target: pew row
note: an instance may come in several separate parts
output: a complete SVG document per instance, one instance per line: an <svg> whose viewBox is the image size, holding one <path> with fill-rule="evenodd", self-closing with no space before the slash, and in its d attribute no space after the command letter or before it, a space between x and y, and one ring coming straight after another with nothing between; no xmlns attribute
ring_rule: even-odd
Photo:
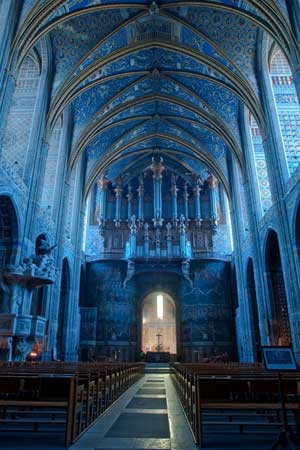
<svg viewBox="0 0 300 450"><path fill-rule="evenodd" d="M299 411L300 407L300 374L292 372L279 375L275 373L265 372L262 366L256 365L241 365L207 364L174 364L172 378L193 433L195 441L202 448L204 444L204 436L211 434L275 434L279 431L287 428L296 441L300 439Z"/></svg>
<svg viewBox="0 0 300 450"><path fill-rule="evenodd" d="M53 431L64 433L65 446L68 446L77 440L81 434L89 428L94 422L126 389L140 378L144 371L144 364L137 364L61 363L0 363L0 432L30 431L48 433Z"/></svg>

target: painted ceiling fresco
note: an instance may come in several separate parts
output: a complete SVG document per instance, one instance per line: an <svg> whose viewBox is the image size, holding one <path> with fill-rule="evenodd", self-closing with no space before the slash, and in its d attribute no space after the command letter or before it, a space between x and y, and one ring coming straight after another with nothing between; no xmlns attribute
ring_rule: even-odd
<svg viewBox="0 0 300 450"><path fill-rule="evenodd" d="M26 0L27 19L21 21L16 41L20 60L45 37L51 45L54 71L54 83L47 125L49 134L65 109L71 106L74 124L70 162L73 167L83 152L87 162L87 179L90 186L105 169L110 177L115 177L127 167L133 167L135 158L143 159L157 148L195 171L213 171L223 182L228 183L227 161L230 154L243 165L243 153L240 132L241 107L245 104L259 123L260 103L255 66L257 46L261 30L270 34L284 48L289 38L285 2L278 0L272 2L252 0L151 1L109 0Z"/></svg>

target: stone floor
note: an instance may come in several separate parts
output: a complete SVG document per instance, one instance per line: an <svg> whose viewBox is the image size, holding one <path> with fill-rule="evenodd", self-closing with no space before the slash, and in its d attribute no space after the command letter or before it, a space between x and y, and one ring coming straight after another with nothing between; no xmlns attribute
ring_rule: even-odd
<svg viewBox="0 0 300 450"><path fill-rule="evenodd" d="M192 450L196 449L187 423L172 383L168 374L146 374L142 379L128 390L110 409L70 450L82 450L135 449L142 450L146 449L157 450L167 449L186 450Z"/></svg>
<svg viewBox="0 0 300 450"><path fill-rule="evenodd" d="M95 423L69 450L161 450L165 449L176 450L194 450L198 448L193 444L193 439L188 425L169 374L147 373L142 379L126 391L115 404L110 407ZM237 435L219 436L213 433L205 439L205 448L212 450L219 449L242 450L270 450L274 438L270 436L260 438L255 436L250 437ZM43 436L35 435L21 437L2 435L0 439L0 450L64 450L62 435Z"/></svg>

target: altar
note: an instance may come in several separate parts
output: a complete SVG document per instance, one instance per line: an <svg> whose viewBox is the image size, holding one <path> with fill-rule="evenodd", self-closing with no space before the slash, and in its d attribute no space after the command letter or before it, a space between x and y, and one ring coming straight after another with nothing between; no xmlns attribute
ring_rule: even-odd
<svg viewBox="0 0 300 450"><path fill-rule="evenodd" d="M149 352L151 351L147 352L145 357L145 361L149 363L169 363L170 361L170 352Z"/></svg>

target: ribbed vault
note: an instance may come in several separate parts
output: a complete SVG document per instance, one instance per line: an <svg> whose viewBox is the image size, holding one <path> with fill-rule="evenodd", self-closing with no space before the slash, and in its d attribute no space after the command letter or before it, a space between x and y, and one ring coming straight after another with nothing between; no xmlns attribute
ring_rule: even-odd
<svg viewBox="0 0 300 450"><path fill-rule="evenodd" d="M11 71L16 70L30 51L38 53L40 40L46 36L53 49L54 81L44 140L49 141L56 123L67 109L72 111L73 123L73 134L69 157L70 172L83 156L86 163L86 194L103 171L119 176L126 167L134 171L134 163L152 153L154 148L183 164L190 171L190 161L203 165L217 176L230 196L230 183L227 164L230 158L234 158L244 171L244 160L240 127L240 112L243 106L247 107L260 127L262 135L267 134L256 76L256 60L257 46L262 30L282 48L288 57L299 58L296 42L287 18L287 12L280 2L268 0L227 0L175 1L163 0L159 2L148 1L47 0L33 2L27 16L19 25L11 55Z"/></svg>

